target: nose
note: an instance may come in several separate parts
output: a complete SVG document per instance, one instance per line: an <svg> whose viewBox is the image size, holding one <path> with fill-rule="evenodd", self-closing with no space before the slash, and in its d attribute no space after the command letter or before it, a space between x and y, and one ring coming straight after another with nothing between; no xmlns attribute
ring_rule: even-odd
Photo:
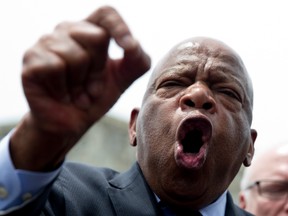
<svg viewBox="0 0 288 216"><path fill-rule="evenodd" d="M212 95L211 91L208 87L208 86L200 82L197 82L192 85L188 87L186 91L180 100L180 106L182 110L189 110L192 108L198 109L202 109L211 112L209 113L214 113L216 110L216 103Z"/></svg>

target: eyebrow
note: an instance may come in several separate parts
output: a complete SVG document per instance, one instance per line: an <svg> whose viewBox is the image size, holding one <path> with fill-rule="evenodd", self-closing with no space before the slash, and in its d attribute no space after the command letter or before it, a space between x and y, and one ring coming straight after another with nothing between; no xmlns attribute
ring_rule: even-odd
<svg viewBox="0 0 288 216"><path fill-rule="evenodd" d="M224 63L226 64L222 64L214 65L208 69L209 79L213 82L228 82L232 78L238 85L243 87L244 89L243 82L244 81L240 81L240 77L237 77L236 74L229 65L229 64ZM193 73L197 73L198 67L199 66L194 66L193 68L191 64L186 64L185 65L186 61L182 61L184 64L179 65L179 64L170 67L165 69L166 70L161 71L160 75L158 76L156 80L164 76L167 77L172 76L170 77L175 76L180 78L184 76L186 78L194 79L195 78ZM209 75L213 73L213 76ZM217 72L216 74L214 73Z"/></svg>
<svg viewBox="0 0 288 216"><path fill-rule="evenodd" d="M181 77L184 75L187 77L189 77L193 76L192 73L196 73L197 72L198 66L192 66L192 64L187 64L186 62L188 61L181 61L176 65L170 66L161 71L158 77L159 78L163 76L170 76L175 75Z"/></svg>

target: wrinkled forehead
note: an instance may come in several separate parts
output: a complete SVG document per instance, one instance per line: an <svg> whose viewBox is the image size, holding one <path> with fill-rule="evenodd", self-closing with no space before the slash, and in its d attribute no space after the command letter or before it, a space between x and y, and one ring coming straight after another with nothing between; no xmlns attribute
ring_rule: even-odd
<svg viewBox="0 0 288 216"><path fill-rule="evenodd" d="M201 66L205 74L208 70L208 76L210 71L225 71L226 75L232 77L232 79L237 80L242 83L244 89L245 89L247 102L245 107L251 123L252 121L253 95L253 89L252 82L240 57L234 50L222 42L214 39L201 37L197 38L193 38L183 41L172 48L157 65L154 69L148 83L148 87L144 96L143 101L152 93L155 82L161 75L173 68L175 72L179 71L178 69L185 71L197 71Z"/></svg>
<svg viewBox="0 0 288 216"><path fill-rule="evenodd" d="M205 67L217 70L218 69L226 71L236 78L242 82L252 103L253 99L253 91L252 82L240 57L234 50L222 42L211 38L197 37L199 38L194 38L188 39L178 44L171 49L158 64L154 69L149 81L148 86L151 87L157 78L170 69L174 67L186 67L192 71L193 70L198 67Z"/></svg>
<svg viewBox="0 0 288 216"><path fill-rule="evenodd" d="M178 65L197 67L201 65L203 66L227 68L229 71L234 72L236 76L241 77L245 82L248 75L246 71L245 67L239 55L232 49L222 42L213 39L207 38L193 38L182 42L173 47L170 51L159 63L155 69L153 75L152 79L158 77L167 68L172 67Z"/></svg>

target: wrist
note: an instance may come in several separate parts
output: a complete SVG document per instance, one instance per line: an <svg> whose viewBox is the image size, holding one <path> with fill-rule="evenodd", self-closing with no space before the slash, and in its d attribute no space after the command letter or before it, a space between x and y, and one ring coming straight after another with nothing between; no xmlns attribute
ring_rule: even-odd
<svg viewBox="0 0 288 216"><path fill-rule="evenodd" d="M77 141L77 138L71 136L59 134L52 133L44 130L37 126L33 121L29 115L27 115L18 126L15 130L11 137L10 144L10 150L11 158L16 169L20 169L32 171L50 171L56 169L63 161L67 152L72 148Z"/></svg>

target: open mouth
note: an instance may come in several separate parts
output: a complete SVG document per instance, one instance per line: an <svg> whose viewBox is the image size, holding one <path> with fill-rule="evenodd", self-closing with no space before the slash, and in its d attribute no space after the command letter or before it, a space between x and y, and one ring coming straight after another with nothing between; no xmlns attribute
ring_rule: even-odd
<svg viewBox="0 0 288 216"><path fill-rule="evenodd" d="M178 131L178 140L180 145L182 145L183 151L185 153L190 153L197 154L200 150L203 145L210 139L212 132L212 126L210 122L205 118L192 118L185 120L181 125Z"/></svg>
<svg viewBox="0 0 288 216"><path fill-rule="evenodd" d="M198 169L202 167L205 162L208 150L209 145L209 141L212 135L212 125L210 121L204 116L199 116L190 118L183 120L178 128L177 133L177 142L175 155L176 162L179 166L191 169Z"/></svg>
<svg viewBox="0 0 288 216"><path fill-rule="evenodd" d="M198 129L194 129L190 131L189 131L180 142L182 144L183 148L183 152L186 153L198 153L200 149L203 144L202 139L202 131Z"/></svg>

